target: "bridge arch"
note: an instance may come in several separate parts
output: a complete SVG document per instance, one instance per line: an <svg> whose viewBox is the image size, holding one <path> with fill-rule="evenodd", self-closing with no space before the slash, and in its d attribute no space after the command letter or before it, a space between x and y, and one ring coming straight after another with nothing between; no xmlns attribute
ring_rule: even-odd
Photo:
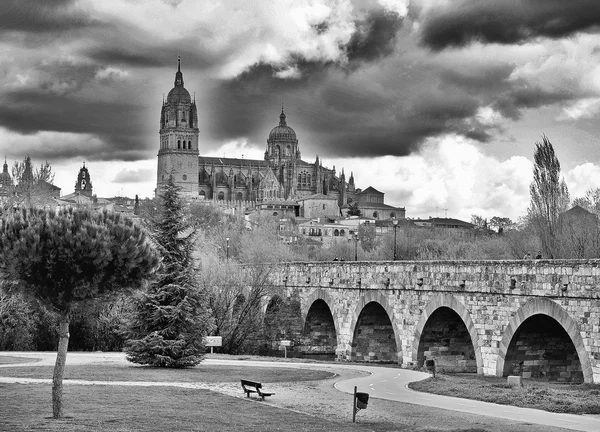
<svg viewBox="0 0 600 432"><path fill-rule="evenodd" d="M593 383L593 376L592 363L580 333L579 327L564 308L554 301L544 298L536 298L528 301L519 309L509 322L504 332L504 335L499 346L499 352L496 365L496 376L503 376L505 371L506 362L506 358L512 339L525 321L537 315L543 315L553 319L561 326L572 342L581 365L584 382L589 383Z"/></svg>
<svg viewBox="0 0 600 432"><path fill-rule="evenodd" d="M479 374L483 374L483 360L481 350L481 340L472 320L471 316L468 310L459 299L454 296L447 294L442 294L432 297L426 306L423 310L420 318L415 329L412 350L412 358L415 362L418 357L419 347L425 328L428 323L430 317L441 308L447 308L452 310L463 322L470 337L473 347L475 356L477 372Z"/></svg>
<svg viewBox="0 0 600 432"><path fill-rule="evenodd" d="M395 351L393 355L393 361L398 362L401 357L400 351L401 349L401 340L397 326L395 321L393 308L389 303L386 297L381 292L373 290L369 290L369 291L362 293L355 309L352 314L350 329L350 339L351 345L355 345L355 336L357 331L357 327L360 322L362 312L372 304L371 306L381 308L386 314L390 324L395 345ZM351 350L351 360L354 360L354 346Z"/></svg>
<svg viewBox="0 0 600 432"><path fill-rule="evenodd" d="M340 340L339 325L334 312L333 307L334 302L329 293L319 287L307 297L301 314L302 320L301 325L305 355L317 358L329 358L333 359Z"/></svg>

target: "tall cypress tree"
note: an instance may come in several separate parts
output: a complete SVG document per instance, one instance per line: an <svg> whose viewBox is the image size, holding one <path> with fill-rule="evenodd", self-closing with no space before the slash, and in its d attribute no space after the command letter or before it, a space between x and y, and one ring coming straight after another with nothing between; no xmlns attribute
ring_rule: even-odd
<svg viewBox="0 0 600 432"><path fill-rule="evenodd" d="M195 366L202 361L206 349L203 339L210 329L211 323L206 292L197 284L196 271L192 255L195 236L195 230L187 221L184 204L179 195L181 188L175 184L174 179L170 176L160 196L159 212L152 222L152 238L162 257L162 263L155 282L136 299L135 311L131 317L127 334L128 340L125 345L128 360L135 363L163 367L179 368Z"/></svg>

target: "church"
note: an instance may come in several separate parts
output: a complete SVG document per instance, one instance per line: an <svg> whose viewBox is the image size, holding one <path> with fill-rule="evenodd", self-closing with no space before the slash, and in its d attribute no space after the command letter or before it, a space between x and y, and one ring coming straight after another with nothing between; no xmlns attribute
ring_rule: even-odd
<svg viewBox="0 0 600 432"><path fill-rule="evenodd" d="M171 173L187 199L193 199L243 203L259 208L285 208L302 217L341 216L352 204L360 209L363 215L377 219L404 218L404 208L398 208L384 204L384 194L370 187L363 191L355 187L355 180L352 172L347 181L343 168L339 175L332 169L323 166L318 156L313 163L302 160L297 135L287 123L287 118L282 107L278 124L269 132L264 160L211 157L200 156L199 143L198 113L195 101L185 87L179 58L174 85L163 102L160 117L160 144L158 153L157 192L165 183Z"/></svg>

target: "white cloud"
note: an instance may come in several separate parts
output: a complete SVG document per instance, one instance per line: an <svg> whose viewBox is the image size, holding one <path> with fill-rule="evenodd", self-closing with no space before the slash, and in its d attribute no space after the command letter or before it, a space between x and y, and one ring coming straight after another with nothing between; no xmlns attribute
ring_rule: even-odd
<svg viewBox="0 0 600 432"><path fill-rule="evenodd" d="M210 152L202 153L202 156L215 157L240 158L258 160L263 160L265 150L255 147L246 139L242 139L238 140L235 140L225 143L215 150Z"/></svg>
<svg viewBox="0 0 600 432"><path fill-rule="evenodd" d="M571 200L572 200L578 197L583 197L586 191L590 189L600 188L600 166L588 162L577 166L567 172L564 173L564 177L568 187Z"/></svg>
<svg viewBox="0 0 600 432"><path fill-rule="evenodd" d="M110 66L105 68L101 69L96 72L95 77L98 80L103 80L122 79L129 76L129 72L125 70Z"/></svg>
<svg viewBox="0 0 600 432"><path fill-rule="evenodd" d="M339 173L344 166L347 179L353 170L357 187L364 189L370 185L385 193L386 203L404 207L408 217L443 216L447 208L447 216L469 221L471 214L479 214L485 217L504 216L516 219L525 213L529 202L529 184L531 180L532 166L528 159L515 156L502 161L486 155L479 150L474 142L455 136L448 136L443 138L430 140L418 153L404 157L385 156L366 160L352 159L328 159L323 163L330 167L335 164Z"/></svg>
<svg viewBox="0 0 600 432"><path fill-rule="evenodd" d="M582 118L591 118L595 116L600 110L600 98L584 98L586 99L581 99L563 108L562 112L555 118L558 120L576 120Z"/></svg>
<svg viewBox="0 0 600 432"><path fill-rule="evenodd" d="M273 2L250 2L243 0L204 2L185 0L173 6L159 0L124 2L117 0L105 0L101 2L85 0L81 6L94 16L109 21L117 20L148 35L149 38L157 38L157 43L183 39L196 41L204 49L220 55L224 61L214 73L221 78L230 78L238 75L258 62L267 62L283 70L293 70L295 58L300 56L310 61L323 61L344 62L346 54L342 46L349 41L355 29L352 2L348 0L280 0ZM169 29L158 33L155 29ZM391 5L398 2L385 1Z"/></svg>

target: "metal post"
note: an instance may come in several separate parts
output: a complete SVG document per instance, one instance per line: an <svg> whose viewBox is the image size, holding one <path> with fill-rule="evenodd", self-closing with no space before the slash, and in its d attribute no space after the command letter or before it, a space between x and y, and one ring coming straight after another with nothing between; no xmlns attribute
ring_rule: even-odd
<svg viewBox="0 0 600 432"><path fill-rule="evenodd" d="M352 409L353 415L353 423L355 423L356 413L356 398L357 388L355 385L354 389L353 398L353 405Z"/></svg>
<svg viewBox="0 0 600 432"><path fill-rule="evenodd" d="M354 236L355 244L355 252L354 256L356 262L357 260L357 249L358 237L358 233L356 232Z"/></svg>
<svg viewBox="0 0 600 432"><path fill-rule="evenodd" d="M229 257L229 238L226 238L226 260L228 263Z"/></svg>
<svg viewBox="0 0 600 432"><path fill-rule="evenodd" d="M397 230L398 220L395 218L392 219L394 230L394 240L393 255L393 259L394 261L397 260Z"/></svg>

